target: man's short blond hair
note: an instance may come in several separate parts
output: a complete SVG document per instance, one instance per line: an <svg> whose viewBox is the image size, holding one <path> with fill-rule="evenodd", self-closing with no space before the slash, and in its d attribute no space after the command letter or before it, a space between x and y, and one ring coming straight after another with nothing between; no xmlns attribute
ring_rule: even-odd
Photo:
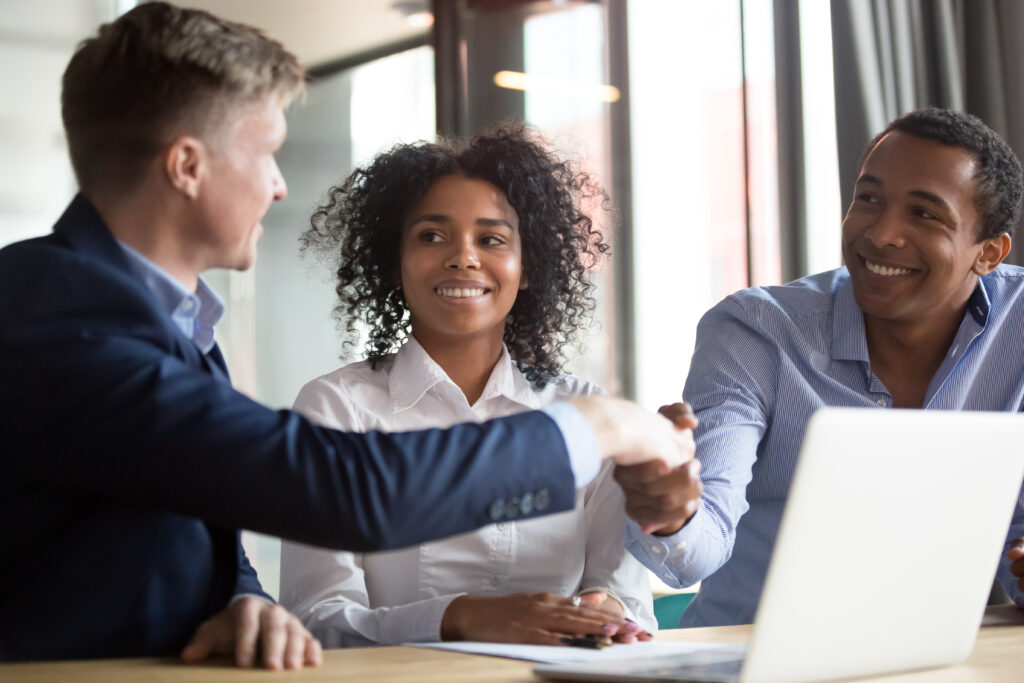
<svg viewBox="0 0 1024 683"><path fill-rule="evenodd" d="M161 150L180 135L194 135L205 139L215 137L219 126L240 108L274 96L284 107L304 88L305 71L293 54L257 29L220 19L204 11L179 8L159 1L140 5L110 23L101 26L97 35L80 43L63 76L62 113L72 165L81 189L88 197L98 194L118 196L134 188L145 168Z"/></svg>

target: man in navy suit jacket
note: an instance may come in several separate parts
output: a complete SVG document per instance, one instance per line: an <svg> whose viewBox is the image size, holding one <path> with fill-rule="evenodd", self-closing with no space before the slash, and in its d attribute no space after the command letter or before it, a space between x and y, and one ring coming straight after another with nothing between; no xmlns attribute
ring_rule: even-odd
<svg viewBox="0 0 1024 683"><path fill-rule="evenodd" d="M194 661L214 652L233 653L239 665L251 665L259 646L263 663L275 669L320 663L319 645L294 618L267 598L241 548L238 529L244 527L313 544L360 551L388 549L460 533L494 521L566 510L606 456L625 464L658 458L675 465L693 456L690 435L624 401L594 398L481 424L397 434L350 434L319 428L289 411L270 411L233 390L211 332L219 304L198 275L211 267L247 269L255 260L262 215L287 190L273 157L285 134L284 107L303 86L304 73L293 56L257 31L198 12L150 2L126 14L79 47L64 76L62 105L72 162L81 190L49 235L0 250L0 557L0 661L175 654ZM565 617L568 632L598 632L609 617L586 606Z"/></svg>

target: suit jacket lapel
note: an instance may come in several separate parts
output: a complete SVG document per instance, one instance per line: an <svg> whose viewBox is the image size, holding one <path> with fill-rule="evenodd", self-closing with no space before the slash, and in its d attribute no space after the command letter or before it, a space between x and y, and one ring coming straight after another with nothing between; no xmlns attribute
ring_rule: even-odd
<svg viewBox="0 0 1024 683"><path fill-rule="evenodd" d="M175 348L175 353L191 365L202 369L230 385L230 379L223 356L216 344L206 356L198 349L192 341L184 336L161 307L143 280L137 276L130 262L96 209L84 195L78 193L54 227L54 232L63 239L77 252L101 261L129 280L133 291L147 300Z"/></svg>
<svg viewBox="0 0 1024 683"><path fill-rule="evenodd" d="M230 385L231 383L229 372L226 363L217 343L214 344L210 351L203 355L203 362L207 369L218 379L225 382Z"/></svg>

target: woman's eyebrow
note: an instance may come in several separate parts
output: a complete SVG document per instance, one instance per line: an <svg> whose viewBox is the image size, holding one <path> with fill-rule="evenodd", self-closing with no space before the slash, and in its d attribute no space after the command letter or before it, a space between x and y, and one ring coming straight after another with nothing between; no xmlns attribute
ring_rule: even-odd
<svg viewBox="0 0 1024 683"><path fill-rule="evenodd" d="M451 216L444 214L423 214L418 216L411 221L410 226L420 222L427 222L446 223L451 221Z"/></svg>
<svg viewBox="0 0 1024 683"><path fill-rule="evenodd" d="M491 227L502 226L506 227L510 230L515 230L515 227L508 220L497 218L488 218L483 217L475 219L476 224L485 227Z"/></svg>

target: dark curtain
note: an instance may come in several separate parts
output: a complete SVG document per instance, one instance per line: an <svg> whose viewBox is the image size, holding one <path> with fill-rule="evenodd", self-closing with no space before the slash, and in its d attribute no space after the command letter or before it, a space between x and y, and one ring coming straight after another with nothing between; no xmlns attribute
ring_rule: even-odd
<svg viewBox="0 0 1024 683"><path fill-rule="evenodd" d="M914 109L933 104L974 113L1002 135L1021 158L1024 152L1024 2L1017 0L831 0L839 170L844 207L849 205L857 170L856 165L865 144L894 118ZM1024 260L1024 231L1018 225L1014 247L1007 262L1020 263Z"/></svg>

